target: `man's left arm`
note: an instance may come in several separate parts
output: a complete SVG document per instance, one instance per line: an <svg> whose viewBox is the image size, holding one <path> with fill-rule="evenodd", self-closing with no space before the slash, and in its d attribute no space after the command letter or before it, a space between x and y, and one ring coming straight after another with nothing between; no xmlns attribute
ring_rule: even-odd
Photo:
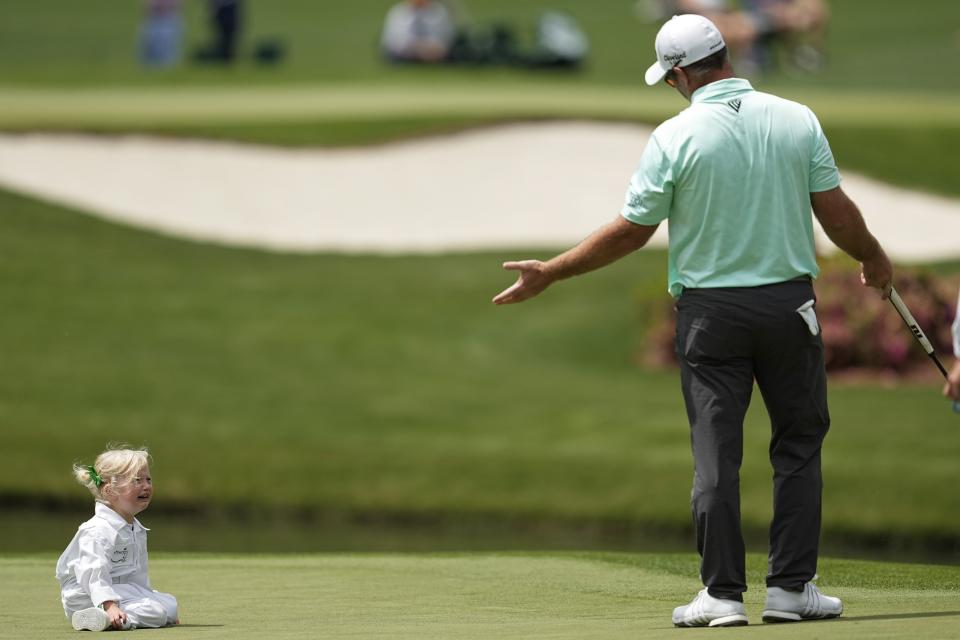
<svg viewBox="0 0 960 640"><path fill-rule="evenodd" d="M839 186L833 189L810 193L810 200L814 214L829 238L836 246L861 263L861 279L864 285L880 289L883 297L888 299L892 285L893 268L885 252L877 240L869 231L858 208Z"/></svg>
<svg viewBox="0 0 960 640"><path fill-rule="evenodd" d="M659 225L640 225L619 216L615 220L600 228L576 246L546 262L535 260L513 261L504 263L503 268L520 272L518 281L493 298L492 302L498 305L522 302L539 294L554 282L592 271L608 265L642 247L647 243Z"/></svg>

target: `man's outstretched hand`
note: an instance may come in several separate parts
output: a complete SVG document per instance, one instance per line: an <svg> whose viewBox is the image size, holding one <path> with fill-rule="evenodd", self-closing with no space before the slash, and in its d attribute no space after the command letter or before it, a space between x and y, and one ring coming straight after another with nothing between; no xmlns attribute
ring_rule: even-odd
<svg viewBox="0 0 960 640"><path fill-rule="evenodd" d="M545 270L545 263L537 260L526 260L522 261L505 262L502 267L507 270L520 272L516 282L493 298L492 302L498 305L522 302L537 295L548 287L555 279Z"/></svg>

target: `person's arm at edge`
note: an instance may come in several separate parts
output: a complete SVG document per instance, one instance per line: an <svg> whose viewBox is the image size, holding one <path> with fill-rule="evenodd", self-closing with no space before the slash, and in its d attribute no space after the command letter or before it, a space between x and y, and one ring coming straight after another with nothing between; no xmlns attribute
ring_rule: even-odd
<svg viewBox="0 0 960 640"><path fill-rule="evenodd" d="M644 246L656 230L659 225L639 225L619 216L615 220L600 228L576 246L546 262L535 260L505 262L502 268L521 272L516 283L493 298L492 302L497 305L521 302L539 294L554 282L602 268Z"/></svg>
<svg viewBox="0 0 960 640"><path fill-rule="evenodd" d="M953 340L953 348L955 361L949 373L943 389L943 395L948 397L955 401L960 401L960 301L958 301L957 312L951 327L951 331Z"/></svg>
<svg viewBox="0 0 960 640"><path fill-rule="evenodd" d="M946 382L943 389L943 395L952 399L955 401L960 401L960 359L956 359L950 371Z"/></svg>
<svg viewBox="0 0 960 640"><path fill-rule="evenodd" d="M810 199L814 213L828 237L834 244L861 264L861 280L865 285L880 289L884 299L888 298L892 284L893 269L888 257L877 240L869 231L857 206L839 186L829 190L810 193Z"/></svg>

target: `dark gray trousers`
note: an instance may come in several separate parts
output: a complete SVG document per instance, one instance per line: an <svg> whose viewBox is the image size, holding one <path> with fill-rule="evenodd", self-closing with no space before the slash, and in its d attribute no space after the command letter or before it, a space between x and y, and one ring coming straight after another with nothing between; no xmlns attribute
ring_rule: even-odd
<svg viewBox="0 0 960 640"><path fill-rule="evenodd" d="M774 473L773 520L770 528L768 585L797 590L814 577L817 564L821 518L821 445L829 427L822 338L813 334L797 309L815 296L810 281L805 279L758 287L685 290L677 303L676 349L681 369L681 384L690 425L695 471L691 503L701 563L701 578L713 597L741 600L746 587L744 545L741 532L739 478L743 445L743 421L756 379L770 418L772 432L769 453Z"/></svg>

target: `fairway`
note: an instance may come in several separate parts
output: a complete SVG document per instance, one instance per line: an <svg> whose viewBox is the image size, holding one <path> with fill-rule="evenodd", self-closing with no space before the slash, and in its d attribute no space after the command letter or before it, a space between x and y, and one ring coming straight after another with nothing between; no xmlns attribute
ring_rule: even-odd
<svg viewBox="0 0 960 640"><path fill-rule="evenodd" d="M274 556L158 555L150 561L153 586L176 594L180 602L182 627L152 632L173 638L414 638L530 638L573 639L687 637L705 632L673 628L670 619L672 608L693 596L698 588L696 558L691 554L543 554L339 555ZM822 588L844 599L846 612L840 620L776 626L762 624L764 558L755 554L747 560L751 590L744 597L751 627L708 631L726 637L879 639L884 638L960 638L960 568L878 563L826 559L821 562ZM53 573L54 555L0 557L0 600L30 603L0 612L3 636L26 640L76 636L60 610Z"/></svg>

